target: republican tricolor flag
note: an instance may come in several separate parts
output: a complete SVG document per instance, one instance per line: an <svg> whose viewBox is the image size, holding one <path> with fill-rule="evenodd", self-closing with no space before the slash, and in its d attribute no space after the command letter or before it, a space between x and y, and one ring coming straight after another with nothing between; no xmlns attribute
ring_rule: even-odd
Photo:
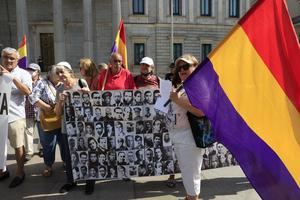
<svg viewBox="0 0 300 200"><path fill-rule="evenodd" d="M24 35L22 39L21 44L19 46L18 50L20 57L18 62L18 66L24 69L28 68L27 67L27 44L26 35Z"/></svg>
<svg viewBox="0 0 300 200"><path fill-rule="evenodd" d="M123 60L123 64L126 69L128 69L127 58L126 38L125 29L123 19L122 18L119 25L119 29L114 42L111 52L116 52L122 55Z"/></svg>
<svg viewBox="0 0 300 200"><path fill-rule="evenodd" d="M282 0L259 0L238 23L224 40L193 73L184 83L184 87L192 104L203 111L211 121L218 141L224 144L234 155L247 177L262 199L271 200L300 200L300 88L300 47L287 10L286 2Z"/></svg>

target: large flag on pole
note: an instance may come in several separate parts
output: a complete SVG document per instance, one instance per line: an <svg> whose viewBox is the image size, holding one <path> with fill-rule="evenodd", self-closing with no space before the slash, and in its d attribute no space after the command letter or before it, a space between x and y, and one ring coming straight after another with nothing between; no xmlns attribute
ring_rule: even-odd
<svg viewBox="0 0 300 200"><path fill-rule="evenodd" d="M184 87L192 104L203 111L211 121L215 131L217 140L225 145L234 155L247 177L262 199L273 200L300 200L300 161L299 157L300 149L300 47L284 0L259 0L238 23L231 32L222 42L194 72L184 83Z"/></svg>
<svg viewBox="0 0 300 200"><path fill-rule="evenodd" d="M28 68L27 67L27 44L26 35L24 35L22 39L21 44L19 46L18 50L20 57L18 62L18 66L24 69Z"/></svg>
<svg viewBox="0 0 300 200"><path fill-rule="evenodd" d="M113 45L111 52L116 52L122 55L123 60L123 64L126 69L128 69L127 58L126 38L124 23L122 18L119 25L119 29L117 33L116 38Z"/></svg>

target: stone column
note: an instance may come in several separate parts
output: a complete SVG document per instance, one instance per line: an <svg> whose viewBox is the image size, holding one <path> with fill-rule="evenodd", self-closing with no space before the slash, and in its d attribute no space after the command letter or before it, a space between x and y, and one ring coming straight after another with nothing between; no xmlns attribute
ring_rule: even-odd
<svg viewBox="0 0 300 200"><path fill-rule="evenodd" d="M163 0L157 0L157 14L158 22L163 22L164 12L164 4Z"/></svg>
<svg viewBox="0 0 300 200"><path fill-rule="evenodd" d="M16 0L16 10L17 16L16 14L17 32L17 37L18 43L16 48L18 48L22 40L24 34L25 35L26 35L28 41L29 39L29 31L28 26L27 9L27 1L23 0ZM29 46L27 46L27 60L30 60L29 50Z"/></svg>
<svg viewBox="0 0 300 200"><path fill-rule="evenodd" d="M193 23L194 19L194 5L193 0L189 0L188 5L189 3L189 22L192 23Z"/></svg>
<svg viewBox="0 0 300 200"><path fill-rule="evenodd" d="M93 36L93 0L83 0L83 22L84 40L84 50L83 55L86 57L88 57L93 59L94 55L93 54L93 45L94 47Z"/></svg>
<svg viewBox="0 0 300 200"><path fill-rule="evenodd" d="M119 27L119 23L121 18L121 1L119 0L112 0L112 30L113 40L114 40L117 33Z"/></svg>
<svg viewBox="0 0 300 200"><path fill-rule="evenodd" d="M54 34L54 49L55 63L62 61L63 61L66 59L65 50L65 38L64 33L65 35L64 26L64 19L62 9L63 11L62 4L62 0L53 0L53 14Z"/></svg>
<svg viewBox="0 0 300 200"><path fill-rule="evenodd" d="M225 2L224 4L223 0L218 0L217 3L217 8L216 12L217 10L216 16L217 14L217 20L218 24L224 24L226 15L225 13L227 12L223 11L227 8Z"/></svg>

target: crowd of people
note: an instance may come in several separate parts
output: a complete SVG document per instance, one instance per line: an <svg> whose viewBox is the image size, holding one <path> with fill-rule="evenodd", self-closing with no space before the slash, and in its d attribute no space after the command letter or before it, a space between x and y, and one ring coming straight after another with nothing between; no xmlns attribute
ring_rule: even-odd
<svg viewBox="0 0 300 200"><path fill-rule="evenodd" d="M90 90L110 90L105 92L101 96L96 92L91 93L92 99L102 99L102 105L110 106L114 103L114 113L118 113L119 106L127 106L124 110L120 109L120 118L128 120L139 120L141 108L137 107L131 108L130 106L146 105L157 99L160 92L143 94L138 90L131 92L126 90L145 89L159 89L160 79L155 73L153 59L145 56L140 62L140 74L134 77L130 71L123 67L121 54L112 53L108 64L102 63L98 66L89 58L80 59L79 65L82 78L76 78L72 67L68 62L63 61L49 67L46 77L42 79L40 66L34 63L29 64L26 70L19 68L18 63L19 55L16 49L8 47L2 50L1 55L2 60L1 73L11 77L13 81L9 111L8 138L15 151L17 166L16 175L8 187L13 188L23 183L25 176L24 166L26 155L33 156L33 130L36 124L38 130L45 168L42 172L43 177L50 177L53 172L52 166L55 161L55 153L56 145L59 145L61 157L66 171L66 184L60 188L60 192L66 192L72 190L77 184L75 175L84 170L90 177L94 175L115 177L116 169L112 168L108 170L94 167L90 167L85 169L73 168L79 161L90 159L89 162L106 162L101 157L101 148L105 149L109 145L114 145L119 149L132 147L132 149L148 145L146 140L141 144L142 137L138 136L132 137L128 136L114 144L107 141L107 146L102 147L99 139L99 146L95 145L98 141L88 140L88 148L84 144L84 139L79 137L77 141L68 139L67 132L72 132L76 136L76 131L83 132L83 125L79 120L76 124L68 121L75 121L74 116L87 122L101 121L110 119L112 110L106 106L105 117L100 110L84 109L84 114L79 106L74 109L65 105L71 95L75 105L81 91L86 109L101 104L95 100L92 105L88 100ZM187 54L178 58L175 63L169 64L170 71L165 78L171 81L174 87L170 94L171 103L168 115L176 115L167 125L169 133L164 133L163 138L164 145L173 143L181 172L184 186L187 194L186 199L197 199L200 193L201 172L207 165L214 166L214 163L207 163L207 158L213 154L214 150L204 150L196 147L186 114L187 110L198 116L204 116L203 112L192 106L183 90L176 92L177 87L193 72L198 65L198 61L194 56ZM85 133L93 135L97 134L101 135L122 134L123 124L96 123L95 130L85 125ZM50 129L44 124L43 116L51 111L61 122L56 128ZM162 127L159 112L150 124L154 132L161 132ZM154 167L156 175L163 174L165 169L170 171L171 167L162 168L161 162L157 162L152 170L148 169L149 175L154 175ZM86 180L85 193L92 194L94 190L95 180ZM7 178L11 175L5 165L0 167L0 181ZM83 150L92 149L88 155L74 153L73 149L75 143ZM118 157L107 161L108 162L124 162L122 151L112 157ZM162 153L158 145L152 154L156 160L161 159ZM175 187L175 176L172 172L166 183L170 187ZM140 127L137 122L136 133L147 133L147 125ZM122 166L118 166L118 173L124 174L123 180L130 180L123 172ZM139 156L132 152L132 156L127 155L128 159L136 156L137 160L131 162L144 162L138 160ZM152 113L146 109L143 117L150 117ZM228 160L231 155L225 154L223 159ZM129 168L131 176L136 169ZM218 158L223 161L221 153ZM154 138L152 145L156 145ZM119 90L115 92L109 92L112 90ZM67 91L73 91L72 95ZM90 114L94 111L94 117ZM124 100L120 101L122 95ZM113 96L114 101L110 101ZM121 90L125 90L122 94Z"/></svg>

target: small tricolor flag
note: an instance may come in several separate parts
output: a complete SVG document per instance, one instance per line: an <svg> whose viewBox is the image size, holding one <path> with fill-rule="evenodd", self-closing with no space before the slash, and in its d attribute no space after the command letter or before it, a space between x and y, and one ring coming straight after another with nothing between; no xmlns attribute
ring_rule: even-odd
<svg viewBox="0 0 300 200"><path fill-rule="evenodd" d="M184 87L192 104L203 111L211 121L218 141L224 144L233 154L238 161L245 174L262 199L271 200L300 200L300 160L299 156L300 150L300 47L284 0L259 0L238 23L231 32L222 42L194 72L184 83Z"/></svg>
<svg viewBox="0 0 300 200"><path fill-rule="evenodd" d="M122 18L119 25L119 29L114 42L111 52L116 52L122 55L123 60L123 64L126 69L128 69L127 60L127 54L126 41L126 37L124 23Z"/></svg>
<svg viewBox="0 0 300 200"><path fill-rule="evenodd" d="M18 50L20 57L18 62L18 66L24 69L28 68L27 67L27 44L26 35L24 35L20 45L19 46Z"/></svg>

